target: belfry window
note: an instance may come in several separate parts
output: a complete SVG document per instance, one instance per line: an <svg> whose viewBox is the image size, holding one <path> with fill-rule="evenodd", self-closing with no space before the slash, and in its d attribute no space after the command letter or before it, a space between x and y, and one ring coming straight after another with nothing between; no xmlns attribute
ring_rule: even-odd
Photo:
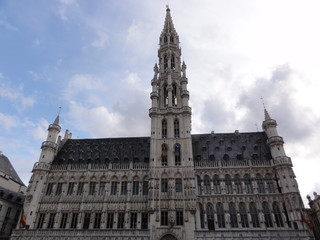
<svg viewBox="0 0 320 240"><path fill-rule="evenodd" d="M161 160L162 166L166 166L168 165L167 154L167 150L168 152L167 146L166 144L162 144L162 149Z"/></svg>
<svg viewBox="0 0 320 240"><path fill-rule="evenodd" d="M170 37L170 42L173 43L174 41L174 39L172 35Z"/></svg>
<svg viewBox="0 0 320 240"><path fill-rule="evenodd" d="M175 69L175 57L173 53L171 56L171 69Z"/></svg>
<svg viewBox="0 0 320 240"><path fill-rule="evenodd" d="M167 138L167 122L164 118L162 121L162 138Z"/></svg>
<svg viewBox="0 0 320 240"><path fill-rule="evenodd" d="M164 55L164 69L167 69L168 67L168 59L167 55Z"/></svg>
<svg viewBox="0 0 320 240"><path fill-rule="evenodd" d="M179 121L180 120L176 119L174 121L174 136L175 138L179 138L180 136L179 125Z"/></svg>
<svg viewBox="0 0 320 240"><path fill-rule="evenodd" d="M164 43L167 43L168 39L167 36L164 36Z"/></svg>

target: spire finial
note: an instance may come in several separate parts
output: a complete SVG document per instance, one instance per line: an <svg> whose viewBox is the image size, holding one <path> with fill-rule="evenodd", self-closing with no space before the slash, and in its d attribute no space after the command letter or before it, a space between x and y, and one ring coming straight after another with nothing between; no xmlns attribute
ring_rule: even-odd
<svg viewBox="0 0 320 240"><path fill-rule="evenodd" d="M264 110L265 108L266 110L264 100L262 96L260 98L262 102Z"/></svg>
<svg viewBox="0 0 320 240"><path fill-rule="evenodd" d="M170 11L169 4L168 2L166 5L166 10L169 11Z"/></svg>
<svg viewBox="0 0 320 240"><path fill-rule="evenodd" d="M261 100L263 105L264 111L265 120L267 120L271 119L271 118L267 110L266 109L263 97L261 95Z"/></svg>
<svg viewBox="0 0 320 240"><path fill-rule="evenodd" d="M59 109L58 114L56 118L57 119L55 119L53 124L58 125L59 125L59 117L61 110L62 107L60 105Z"/></svg>

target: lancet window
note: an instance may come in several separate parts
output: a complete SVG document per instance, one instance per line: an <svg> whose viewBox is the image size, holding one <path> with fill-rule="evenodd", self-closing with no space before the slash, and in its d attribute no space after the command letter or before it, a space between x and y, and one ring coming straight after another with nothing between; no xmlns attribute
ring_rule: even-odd
<svg viewBox="0 0 320 240"><path fill-rule="evenodd" d="M244 202L240 202L239 205L239 211L240 215L241 225L243 228L247 228L249 227L248 216L245 204Z"/></svg>
<svg viewBox="0 0 320 240"><path fill-rule="evenodd" d="M181 145L178 143L177 142L174 146L175 163L176 167L177 166L181 165Z"/></svg>
<svg viewBox="0 0 320 240"><path fill-rule="evenodd" d="M171 56L171 69L175 69L175 57L173 53Z"/></svg>
<svg viewBox="0 0 320 240"><path fill-rule="evenodd" d="M225 214L223 206L224 205L220 202L218 202L216 207L217 213L218 227L220 228L224 228L226 227L225 222Z"/></svg>
<svg viewBox="0 0 320 240"><path fill-rule="evenodd" d="M273 210L277 227L282 227L284 226L282 217L279 205L277 202L275 202L271 205L273 206Z"/></svg>
<svg viewBox="0 0 320 240"><path fill-rule="evenodd" d="M162 122L162 138L167 138L167 123L166 119L163 119Z"/></svg>
<svg viewBox="0 0 320 240"><path fill-rule="evenodd" d="M265 222L266 227L273 227L272 219L271 218L271 214L268 203L267 202L263 202L262 206Z"/></svg>
<svg viewBox="0 0 320 240"><path fill-rule="evenodd" d="M230 204L229 202L229 208L230 220L230 224L232 228L237 228L238 226L237 213L235 204L231 202Z"/></svg>
<svg viewBox="0 0 320 240"><path fill-rule="evenodd" d="M207 206L207 218L208 228L209 230L213 230L215 229L214 224L214 209L212 203L208 203Z"/></svg>
<svg viewBox="0 0 320 240"><path fill-rule="evenodd" d="M180 136L179 125L179 121L180 120L176 119L174 121L174 136L175 138L179 138Z"/></svg>
<svg viewBox="0 0 320 240"><path fill-rule="evenodd" d="M205 175L204 178L204 193L207 194L211 194L211 188L210 179L208 175Z"/></svg>
<svg viewBox="0 0 320 240"><path fill-rule="evenodd" d="M167 156L168 149L166 144L162 144L162 149L161 160L162 166L166 166L168 165L168 161Z"/></svg>
<svg viewBox="0 0 320 240"><path fill-rule="evenodd" d="M172 84L174 85L171 87L173 87L172 92L172 105L175 106L177 105L177 88L176 84Z"/></svg>
<svg viewBox="0 0 320 240"><path fill-rule="evenodd" d="M249 208L252 221L252 226L255 228L261 227L260 226L259 220L258 213L256 206L254 202L252 202L249 204Z"/></svg>

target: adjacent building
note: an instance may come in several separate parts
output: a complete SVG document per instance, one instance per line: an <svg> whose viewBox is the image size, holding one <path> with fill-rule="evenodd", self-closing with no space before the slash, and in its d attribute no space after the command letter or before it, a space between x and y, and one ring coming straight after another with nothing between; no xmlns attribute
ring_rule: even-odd
<svg viewBox="0 0 320 240"><path fill-rule="evenodd" d="M151 107L149 111L151 122L150 137L87 139L73 139L67 130L63 138L58 136L60 132L59 115L49 127L47 139L42 143L39 161L34 164L24 207L26 225L14 232L12 239L101 239L170 240L181 239L186 240L203 239L313 239L311 233L301 218L304 207L292 167L292 160L285 154L283 138L277 132L277 122L264 109L263 132L247 132L191 134L191 121L192 113L189 101L188 81L185 61L181 61L181 51L178 34L175 29L169 8L167 8L164 26L159 38L158 62L154 67L154 75L151 81Z"/></svg>

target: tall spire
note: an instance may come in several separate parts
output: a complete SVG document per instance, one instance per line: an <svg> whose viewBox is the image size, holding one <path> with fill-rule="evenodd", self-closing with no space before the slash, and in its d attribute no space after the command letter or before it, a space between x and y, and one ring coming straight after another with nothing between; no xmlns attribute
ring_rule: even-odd
<svg viewBox="0 0 320 240"><path fill-rule="evenodd" d="M55 119L53 124L58 125L59 125L59 113Z"/></svg>
<svg viewBox="0 0 320 240"><path fill-rule="evenodd" d="M166 7L167 8L166 11L166 16L164 26L162 33L172 33L177 34L175 29L174 26L170 12L170 9L168 4Z"/></svg>
<svg viewBox="0 0 320 240"><path fill-rule="evenodd" d="M267 108L264 108L264 112L265 120L270 120L271 118L267 110L265 109Z"/></svg>

